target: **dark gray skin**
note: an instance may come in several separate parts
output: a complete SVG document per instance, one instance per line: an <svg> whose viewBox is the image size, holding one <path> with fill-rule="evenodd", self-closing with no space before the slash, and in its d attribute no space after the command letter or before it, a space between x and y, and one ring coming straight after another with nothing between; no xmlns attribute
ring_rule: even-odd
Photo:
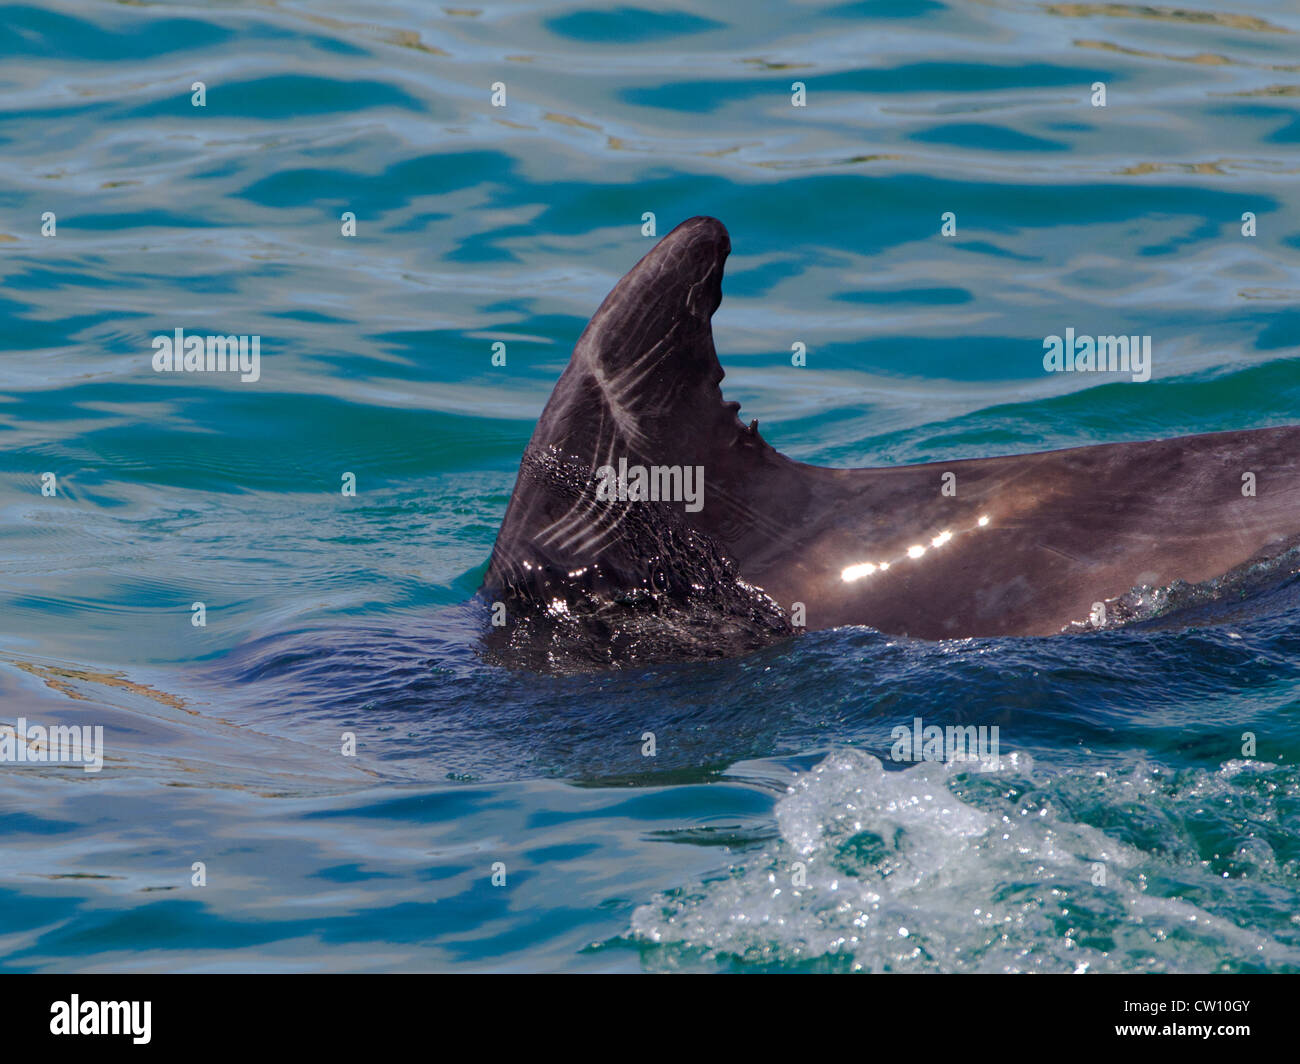
<svg viewBox="0 0 1300 1064"><path fill-rule="evenodd" d="M635 633L613 655L589 646L586 658L596 664L735 653L788 633L802 603L807 629L854 624L918 638L1046 635L1115 623L1133 617L1131 588L1213 582L1270 563L1285 568L1300 537L1300 427L1294 426L889 468L826 469L795 462L774 451L723 397L709 319L720 303L723 265L731 244L720 221L697 216L674 229L617 284L584 331L536 427L488 569L483 591L506 602L518 648L522 615L564 602L586 620L548 638L618 642L623 617ZM640 465L704 467L703 510L687 514L681 502L596 502L594 471L621 458ZM1243 496L1243 473L1255 474L1255 497ZM956 496L941 493L946 473L955 474Z"/></svg>

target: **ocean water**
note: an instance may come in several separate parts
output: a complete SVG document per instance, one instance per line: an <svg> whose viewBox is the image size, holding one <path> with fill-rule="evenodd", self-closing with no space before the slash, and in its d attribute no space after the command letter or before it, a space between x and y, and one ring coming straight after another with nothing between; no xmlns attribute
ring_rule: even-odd
<svg viewBox="0 0 1300 1064"><path fill-rule="evenodd" d="M1300 580L1170 622L1073 638L916 643L857 628L811 633L742 659L591 675L538 676L487 665L477 651L485 610L474 598L532 426L586 319L652 242L641 222L652 211L660 234L696 213L722 218L734 243L714 328L728 396L787 455L825 465L891 464L1276 425L1300 420L1300 11L1292 0L1186 0L1176 5L977 0L738 4L631 0L628 5L316 0L206 5L58 1L0 11L0 722L103 726L105 766L0 763L0 971L235 970L1300 971ZM1042 372L1042 338L1065 330L1153 337L1150 382ZM153 372L151 340L174 331L261 336L260 380ZM999 727L999 766L892 762L891 732L915 720Z"/></svg>

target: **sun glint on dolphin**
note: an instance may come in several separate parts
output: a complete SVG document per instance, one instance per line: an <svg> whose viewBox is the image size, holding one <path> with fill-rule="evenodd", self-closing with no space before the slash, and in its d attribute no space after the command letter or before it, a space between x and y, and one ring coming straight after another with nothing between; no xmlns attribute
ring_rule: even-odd
<svg viewBox="0 0 1300 1064"><path fill-rule="evenodd" d="M735 654L794 632L854 624L917 638L1044 635L1103 627L1159 612L1173 589L1210 586L1269 568L1291 570L1300 534L1300 427L1292 426L887 468L828 469L795 462L778 453L738 417L739 403L723 401L711 326L731 241L718 220L696 216L667 234L612 290L586 328L531 437L484 581L484 596L503 605L487 641L491 650L535 667L594 666Z"/></svg>

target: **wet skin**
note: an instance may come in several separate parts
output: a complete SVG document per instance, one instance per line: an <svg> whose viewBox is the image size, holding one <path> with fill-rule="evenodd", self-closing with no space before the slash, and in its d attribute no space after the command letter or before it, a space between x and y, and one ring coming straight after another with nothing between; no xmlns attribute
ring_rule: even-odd
<svg viewBox="0 0 1300 1064"><path fill-rule="evenodd" d="M1043 453L884 468L828 469L795 462L778 453L737 417L738 404L723 401L710 321L721 299L721 279L730 241L721 222L699 216L668 233L615 287L586 328L535 429L483 586L489 594L520 587L544 571L550 589L597 574L605 591L645 584L647 539L626 521L626 507L595 500L596 471L603 465L701 466L704 474L703 508L689 514L678 500L637 504L672 528L688 527L730 558L745 584L756 586L813 629L856 623L924 639L976 636L1049 635L1098 616L1094 609L1142 585L1199 584L1278 555L1300 540L1300 426L1074 448ZM1254 475L1254 495L1243 494L1243 473Z"/></svg>

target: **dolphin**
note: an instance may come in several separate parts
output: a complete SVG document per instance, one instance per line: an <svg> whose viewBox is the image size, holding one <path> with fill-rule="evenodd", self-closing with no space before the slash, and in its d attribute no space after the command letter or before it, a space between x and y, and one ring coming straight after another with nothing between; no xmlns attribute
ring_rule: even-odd
<svg viewBox="0 0 1300 1064"><path fill-rule="evenodd" d="M875 468L835 469L802 464L776 452L724 397L711 328L730 242L726 228L714 218L695 216L671 231L613 288L585 329L534 430L481 589L494 611L486 646L501 659L539 668L599 667L740 654L802 630L861 624L888 634L930 640L972 637L1042 636L1096 630L1155 616L1263 574L1300 572L1300 426L1234 431L1016 455Z"/></svg>

